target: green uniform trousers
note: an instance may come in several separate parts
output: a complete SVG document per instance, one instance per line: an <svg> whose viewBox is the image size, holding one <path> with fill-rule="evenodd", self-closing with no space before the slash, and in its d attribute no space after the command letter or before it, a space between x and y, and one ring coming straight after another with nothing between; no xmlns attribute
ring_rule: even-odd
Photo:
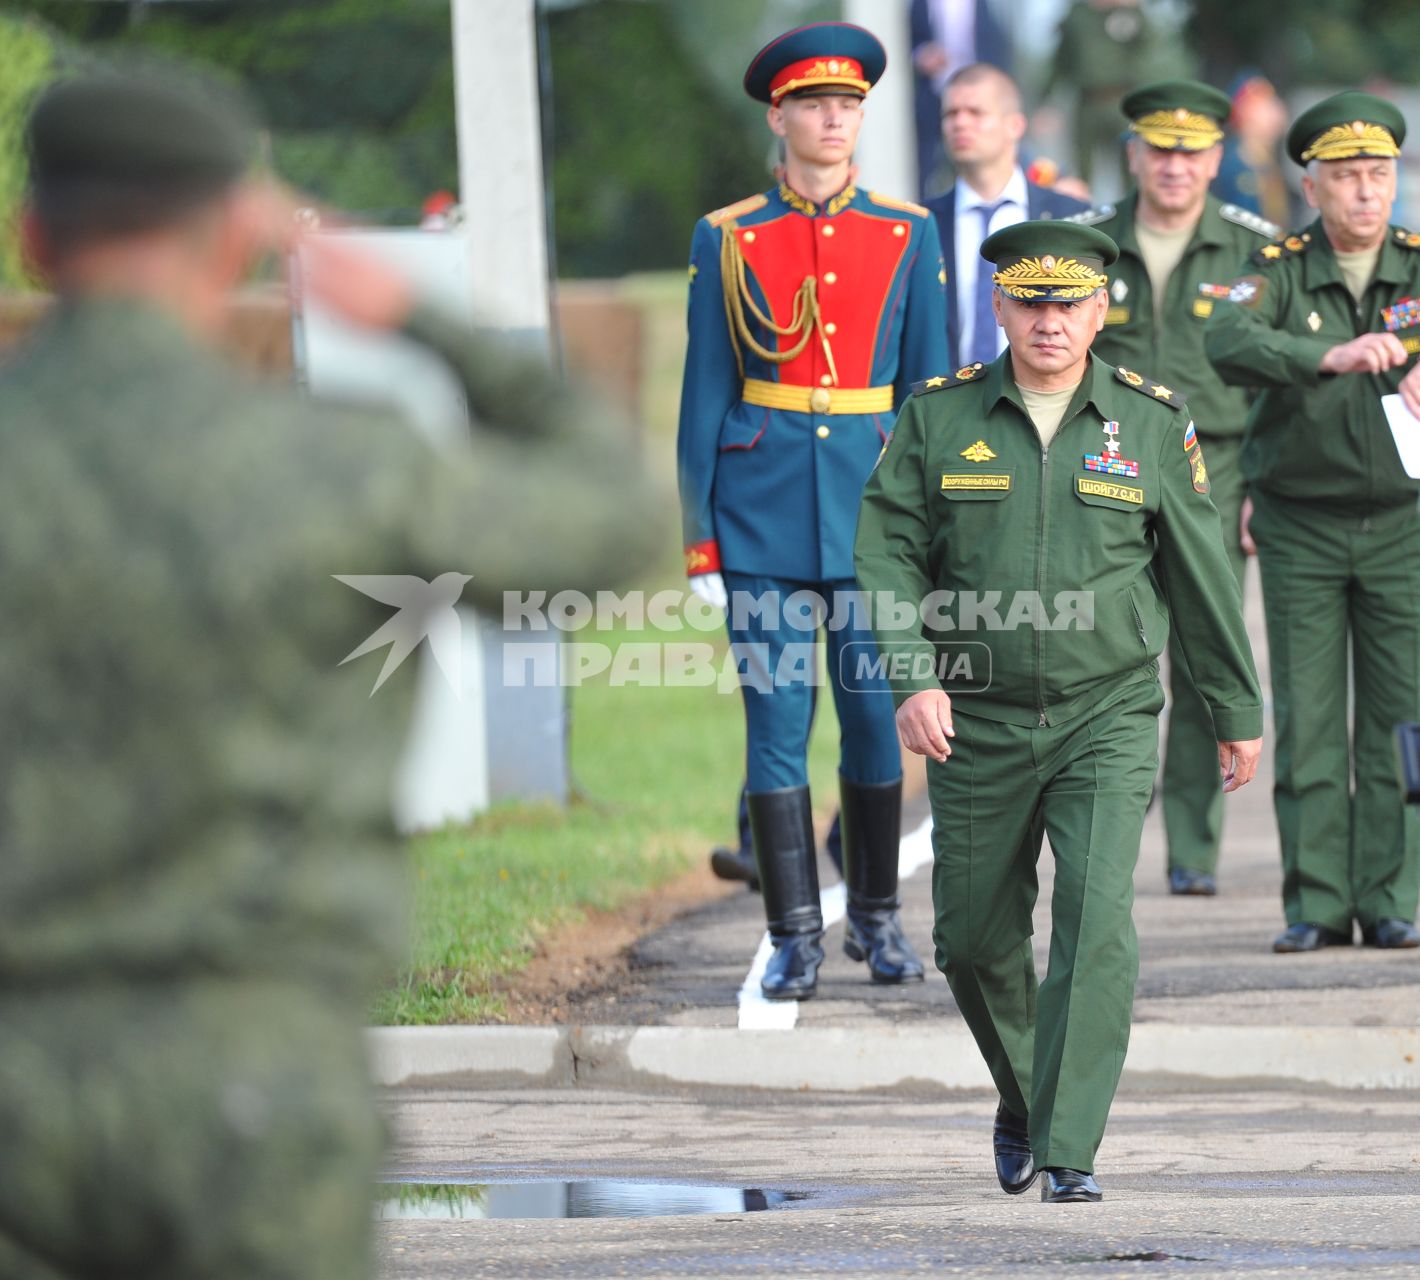
<svg viewBox="0 0 1420 1280"><path fill-rule="evenodd" d="M357 1011L286 984L211 978L184 982L159 980L19 994L0 991L0 1275L7 1280L77 1280L105 1276L168 1280L362 1280L372 1274L372 1187L382 1142Z"/></svg>
<svg viewBox="0 0 1420 1280"><path fill-rule="evenodd" d="M1274 801L1283 861L1283 898L1287 923L1309 922L1349 933L1354 919L1364 926L1384 917L1414 921L1420 890L1420 841L1416 815L1403 804L1397 784L1393 735L1396 722L1420 719L1420 515L1413 504L1380 509L1368 516L1329 514L1311 505L1256 494L1251 529L1258 547L1269 641L1276 736ZM1348 640L1355 720L1348 733Z"/></svg>
<svg viewBox="0 0 1420 1280"><path fill-rule="evenodd" d="M1164 698L1157 680L1147 679L1119 689L1087 712L1061 725L1028 729L954 712L955 737L946 763L926 762L934 824L935 956L1009 1111L1027 1117L1036 1164L1091 1171L1126 1055L1139 952L1132 918L1133 878L1144 818L1157 767L1158 717ZM1037 863L1043 834L1048 834L1056 863L1051 909L1052 929L1047 975L1038 988L1032 946L1032 913L1038 893Z"/></svg>
<svg viewBox="0 0 1420 1280"><path fill-rule="evenodd" d="M1217 738L1209 708L1196 687L1175 632L1170 638L1170 711L1167 724L1160 794L1166 836L1168 867L1210 873L1216 872L1223 819L1223 794L1217 754ZM1247 561L1241 547L1239 525L1246 487L1240 469L1241 438L1204 436L1200 434L1211 487L1211 497L1219 512L1227 555L1241 590Z"/></svg>

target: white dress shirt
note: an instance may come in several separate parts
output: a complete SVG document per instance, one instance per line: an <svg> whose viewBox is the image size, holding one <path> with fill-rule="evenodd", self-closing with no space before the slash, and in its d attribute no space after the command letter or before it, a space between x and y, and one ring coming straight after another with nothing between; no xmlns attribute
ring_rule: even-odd
<svg viewBox="0 0 1420 1280"><path fill-rule="evenodd" d="M958 325L958 357L965 362L972 349L975 324L975 302L978 270L990 268L979 256L980 246L985 237L982 233L979 209L997 202L980 197L964 180L958 179L954 187L955 219L956 294ZM1024 172L1018 165L997 200L1004 201L990 219L986 235L1028 219L1028 188ZM1004 331L997 328L996 354L1000 354L1006 347Z"/></svg>

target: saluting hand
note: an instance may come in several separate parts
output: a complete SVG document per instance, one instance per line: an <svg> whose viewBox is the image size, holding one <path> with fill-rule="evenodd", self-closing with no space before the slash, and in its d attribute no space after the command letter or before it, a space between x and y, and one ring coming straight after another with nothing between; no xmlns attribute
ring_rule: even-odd
<svg viewBox="0 0 1420 1280"><path fill-rule="evenodd" d="M903 702L896 712L896 721L901 743L908 751L930 757L941 763L951 754L949 739L954 736L950 698L944 691L937 689L918 692Z"/></svg>
<svg viewBox="0 0 1420 1280"><path fill-rule="evenodd" d="M1255 776L1262 748L1262 738L1250 740L1218 742L1218 755L1224 793L1230 793L1247 784Z"/></svg>

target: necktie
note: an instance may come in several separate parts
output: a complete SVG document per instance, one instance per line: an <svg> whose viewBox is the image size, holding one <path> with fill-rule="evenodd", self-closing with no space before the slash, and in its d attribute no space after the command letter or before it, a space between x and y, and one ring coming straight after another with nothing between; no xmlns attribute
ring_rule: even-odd
<svg viewBox="0 0 1420 1280"><path fill-rule="evenodd" d="M991 264L978 258L975 291L974 324L971 351L968 357L969 362L989 363L997 357L997 327L993 311L992 298L993 289ZM975 210L981 217L981 225L977 248L990 232L990 223L993 216L1006 201L1002 200L993 204L977 206Z"/></svg>

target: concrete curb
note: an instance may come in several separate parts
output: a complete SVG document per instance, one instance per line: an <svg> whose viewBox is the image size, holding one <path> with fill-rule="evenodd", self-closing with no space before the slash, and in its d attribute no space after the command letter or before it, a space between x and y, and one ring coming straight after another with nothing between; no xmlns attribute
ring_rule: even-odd
<svg viewBox="0 0 1420 1280"><path fill-rule="evenodd" d="M787 1031L741 1031L734 1028L603 1027L482 1027L376 1028L369 1032L374 1080L382 1086L505 1087L512 1085L641 1087L688 1086L849 1092L896 1089L958 1090L991 1088L991 1080L966 1030L816 1028ZM1167 1092L1219 1086L1312 1085L1368 1090L1420 1090L1420 1028L1182 1026L1148 1023L1134 1026L1122 1086Z"/></svg>

